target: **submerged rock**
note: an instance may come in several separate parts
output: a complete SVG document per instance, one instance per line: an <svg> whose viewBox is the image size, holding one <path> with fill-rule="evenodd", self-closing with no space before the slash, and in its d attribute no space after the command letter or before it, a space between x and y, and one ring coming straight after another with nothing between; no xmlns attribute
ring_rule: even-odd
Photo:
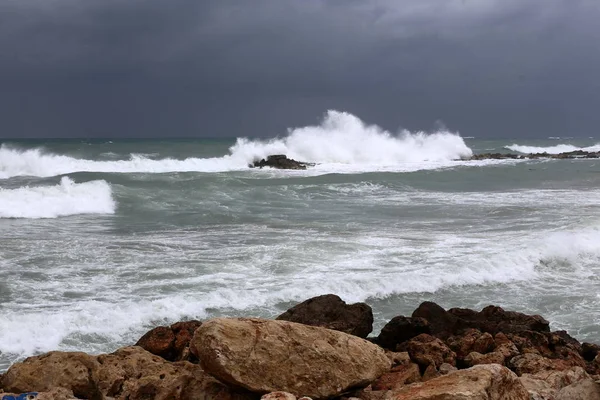
<svg viewBox="0 0 600 400"><path fill-rule="evenodd" d="M289 158L285 155L271 155L264 159L260 160L256 160L248 167L254 168L258 168L269 167L277 169L304 170L309 166L313 166L316 164L310 163L297 161Z"/></svg>
<svg viewBox="0 0 600 400"><path fill-rule="evenodd" d="M224 382L258 393L285 391L298 396L307 396L313 398L328 398L338 395L351 388L366 386L390 369L391 363L383 349L361 338L333 330L283 321L237 318L217 318L206 322L195 332L190 349L197 354L203 369Z"/></svg>
<svg viewBox="0 0 600 400"><path fill-rule="evenodd" d="M373 313L371 307L364 303L346 304L338 295L328 294L309 299L293 307L275 319L282 320L314 326L318 326L339 331L360 337L365 338L371 333L373 324Z"/></svg>

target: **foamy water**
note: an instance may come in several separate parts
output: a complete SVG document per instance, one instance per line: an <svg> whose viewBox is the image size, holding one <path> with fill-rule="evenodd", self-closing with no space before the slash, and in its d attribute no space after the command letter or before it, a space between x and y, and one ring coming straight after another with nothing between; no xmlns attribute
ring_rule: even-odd
<svg viewBox="0 0 600 400"><path fill-rule="evenodd" d="M392 316L409 314L423 300L434 300L444 306L481 308L489 304L548 317L554 329L565 329L580 339L600 342L600 300L597 295L600 289L600 164L595 161L456 161L474 151L499 151L513 141L469 139L470 149L459 135L448 132L387 132L346 113L329 112L320 125L294 129L273 140L186 141L6 143L0 149L0 370L22 357L54 349L105 352L133 343L151 327L184 319L229 315L274 317L295 303L320 294L336 293L348 302L366 301L375 309L375 334ZM281 152L300 160L319 163L308 171L249 170L247 162ZM557 146L555 139L518 144L546 149ZM557 145L591 148L595 143L571 140Z"/></svg>
<svg viewBox="0 0 600 400"><path fill-rule="evenodd" d="M552 146L544 147L521 145L514 144L506 147L508 149L517 152L526 154L539 153L557 154L561 153L570 152L581 150L591 152L595 152L600 151L600 144L584 147L580 147L568 144L563 144Z"/></svg>

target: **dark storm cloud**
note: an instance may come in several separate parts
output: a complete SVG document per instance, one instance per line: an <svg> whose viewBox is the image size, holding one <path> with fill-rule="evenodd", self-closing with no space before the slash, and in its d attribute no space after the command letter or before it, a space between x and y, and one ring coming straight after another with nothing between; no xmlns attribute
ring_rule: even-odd
<svg viewBox="0 0 600 400"><path fill-rule="evenodd" d="M215 1L180 0L6 0L0 3L0 136L270 136L284 133L286 127L314 123L328 107L348 111L394 131L399 125L411 129L429 129L439 120L468 136L521 136L594 135L600 120L600 62L598 17L600 5L596 0L419 0L301 0L223 0Z"/></svg>

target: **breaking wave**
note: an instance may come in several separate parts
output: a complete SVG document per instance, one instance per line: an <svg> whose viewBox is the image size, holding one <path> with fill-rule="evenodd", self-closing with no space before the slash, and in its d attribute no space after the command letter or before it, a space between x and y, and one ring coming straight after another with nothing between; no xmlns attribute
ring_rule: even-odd
<svg viewBox="0 0 600 400"><path fill-rule="evenodd" d="M509 146L505 146L505 148L517 152L527 154L536 153L540 153L557 154L574 151L581 150L592 152L600 151L600 143L593 146L585 147L578 147L573 145L567 144L562 144L554 146L545 147L541 147L521 145L514 144Z"/></svg>
<svg viewBox="0 0 600 400"><path fill-rule="evenodd" d="M229 150L230 154L216 158L157 159L138 154L131 154L128 160L99 160L79 159L64 155L47 153L40 149L20 150L4 146L0 147L0 180L16 176L36 176L45 177L78 172L135 173L202 172L220 172L246 169L250 163L273 154L283 154L298 160L326 165L352 165L358 169L367 171L381 166L405 170L436 168L461 158L470 157L472 152L459 135L444 130L433 133L402 131L395 135L374 125L368 125L352 114L329 110L320 125L291 129L285 137L268 140L251 140L240 137Z"/></svg>
<svg viewBox="0 0 600 400"><path fill-rule="evenodd" d="M104 181L94 181L77 184L67 177L63 177L57 186L25 187L14 189L0 189L0 218L23 218L28 219L51 218L81 214L114 214L116 206L109 184Z"/></svg>

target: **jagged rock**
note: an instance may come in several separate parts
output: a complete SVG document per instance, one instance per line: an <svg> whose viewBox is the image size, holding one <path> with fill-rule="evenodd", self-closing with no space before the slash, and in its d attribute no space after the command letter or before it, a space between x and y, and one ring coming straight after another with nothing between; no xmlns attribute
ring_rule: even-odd
<svg viewBox="0 0 600 400"><path fill-rule="evenodd" d="M447 363L443 363L443 364L439 366L439 371L441 375L445 375L455 371L457 371L457 369L456 367L452 365Z"/></svg>
<svg viewBox="0 0 600 400"><path fill-rule="evenodd" d="M512 358L508 364L509 366L516 374L520 376L523 374L534 374L542 371L549 370L553 369L554 365L551 360L542 356L538 354L530 353L526 353Z"/></svg>
<svg viewBox="0 0 600 400"><path fill-rule="evenodd" d="M365 338L371 333L373 324L373 315L371 307L364 303L346 304L340 297L330 294L312 298L293 307L275 319L282 320L314 326L318 326L340 331L360 337Z"/></svg>
<svg viewBox="0 0 600 400"><path fill-rule="evenodd" d="M279 320L271 320L236 318L217 318L203 323L196 331L192 340L191 349L199 358L202 366L206 371L224 382L258 393L266 393L276 391L286 391L298 396L307 396L315 398L326 398L338 395L350 388L366 386L391 368L391 363L381 348L363 339L337 331Z"/></svg>
<svg viewBox="0 0 600 400"><path fill-rule="evenodd" d="M424 333L428 334L431 332L428 321L426 319L418 317L412 318L413 317L396 316L386 324L381 331L376 341L377 344L387 349L395 350L397 345L402 343Z"/></svg>
<svg viewBox="0 0 600 400"><path fill-rule="evenodd" d="M171 363L138 347L125 347L111 354L92 356L82 353L52 352L41 356L31 357L20 363L14 364L3 377L1 385L4 389L14 392L35 391L42 392L58 388L68 389L78 398L101 400L107 397L123 400L167 399L172 400L251 400L254 396L233 391L207 374L197 365L186 362Z"/></svg>
<svg viewBox="0 0 600 400"><path fill-rule="evenodd" d="M446 338L452 335L457 329L458 318L450 314L440 306L432 302L423 302L412 314L412 318L422 318L428 321L430 329L430 333L435 336L438 337Z"/></svg>
<svg viewBox="0 0 600 400"><path fill-rule="evenodd" d="M267 159L255 160L252 164L248 165L253 168L258 168L269 167L277 169L305 170L309 166L315 165L311 163L302 162L287 158L287 155L270 155Z"/></svg>
<svg viewBox="0 0 600 400"><path fill-rule="evenodd" d="M582 347L582 355L585 360L589 362L594 360L600 351L600 345L588 343L583 342Z"/></svg>
<svg viewBox="0 0 600 400"><path fill-rule="evenodd" d="M530 400L529 394L516 375L506 368L495 364L475 366L469 369L461 370L421 383L417 383L405 387L389 396L389 400Z"/></svg>
<svg viewBox="0 0 600 400"><path fill-rule="evenodd" d="M445 344L439 339L427 334L422 334L401 345L407 350L412 360L420 366L423 371L430 365L433 364L436 368L442 364L447 363L451 365L456 365L456 354Z"/></svg>
<svg viewBox="0 0 600 400"><path fill-rule="evenodd" d="M189 359L189 355L188 347L194 332L201 324L201 321L193 321L177 322L169 327L161 326L152 329L140 338L136 345L141 347L153 354L160 356L170 361L179 361L183 360L194 361Z"/></svg>
<svg viewBox="0 0 600 400"><path fill-rule="evenodd" d="M503 354L499 352L494 352L483 354L476 352L471 352L464 360L465 364L470 367L477 365L486 364L497 364L504 365L505 361L505 358Z"/></svg>
<svg viewBox="0 0 600 400"><path fill-rule="evenodd" d="M438 370L434 364L429 364L425 370L422 377L422 381L425 382L438 377L441 376L441 375Z"/></svg>
<svg viewBox="0 0 600 400"><path fill-rule="evenodd" d="M472 352L475 344L482 334L479 330L475 329L467 329L464 333L460 335L456 335L449 337L446 341L447 345L456 353L457 359L462 360L469 354Z"/></svg>
<svg viewBox="0 0 600 400"><path fill-rule="evenodd" d="M395 390L404 385L418 382L422 379L418 364L410 363L405 365L401 365L393 368L390 372L384 374L371 384L372 390L376 391L383 390Z"/></svg>

